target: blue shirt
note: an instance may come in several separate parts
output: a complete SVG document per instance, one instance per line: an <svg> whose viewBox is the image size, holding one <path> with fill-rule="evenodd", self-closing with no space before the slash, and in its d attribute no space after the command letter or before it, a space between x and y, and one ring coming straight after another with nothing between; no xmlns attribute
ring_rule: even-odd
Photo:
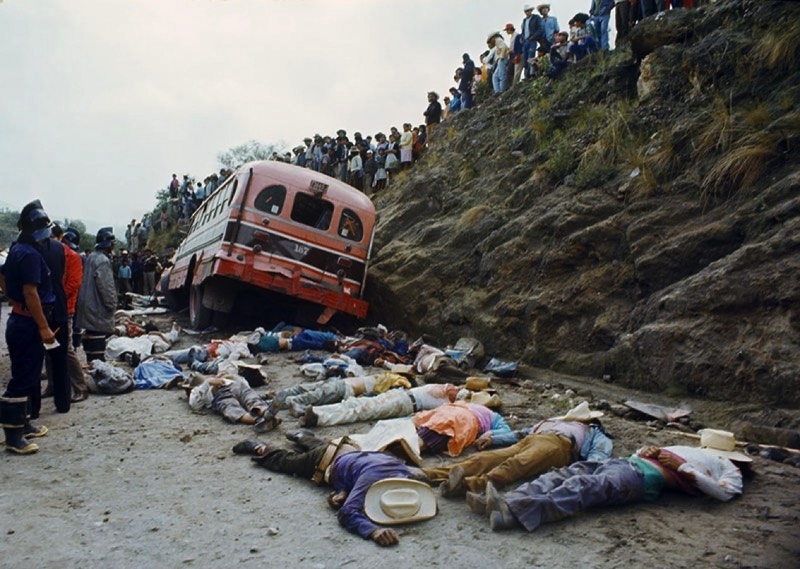
<svg viewBox="0 0 800 569"><path fill-rule="evenodd" d="M554 34L559 31L559 26L556 18L548 15L546 18L542 18L541 21L543 28L544 36L549 43L552 44L554 40Z"/></svg>
<svg viewBox="0 0 800 569"><path fill-rule="evenodd" d="M586 431L585 437L580 449L576 449L578 452L580 460L600 461L604 461L610 458L613 448L613 443L600 427L593 425L589 425ZM533 426L519 431L513 431L506 433L492 436L492 446L506 446L514 444L526 436L537 434Z"/></svg>
<svg viewBox="0 0 800 569"><path fill-rule="evenodd" d="M54 304L55 296L50 276L50 271L42 254L35 246L25 243L18 243L12 246L2 271L6 281L6 295L12 300L25 306L23 286L27 284L36 284L41 304Z"/></svg>
<svg viewBox="0 0 800 569"><path fill-rule="evenodd" d="M407 466L399 458L380 452L357 451L343 454L335 459L331 468L331 486L338 491L348 491L348 496L337 515L340 524L349 531L368 540L373 532L380 527L371 521L364 512L365 497L368 490L375 482L389 478L409 478L410 474Z"/></svg>

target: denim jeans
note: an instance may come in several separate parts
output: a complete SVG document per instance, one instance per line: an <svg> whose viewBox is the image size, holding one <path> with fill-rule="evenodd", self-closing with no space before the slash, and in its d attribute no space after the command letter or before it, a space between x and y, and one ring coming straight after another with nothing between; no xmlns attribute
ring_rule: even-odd
<svg viewBox="0 0 800 569"><path fill-rule="evenodd" d="M595 16L594 18L595 24L599 34L599 48L603 50L609 50L609 31L610 13L603 16Z"/></svg>
<svg viewBox="0 0 800 569"><path fill-rule="evenodd" d="M507 79L509 58L503 58L497 60L492 79L493 86L495 93L501 93L505 91L507 87Z"/></svg>
<svg viewBox="0 0 800 569"><path fill-rule="evenodd" d="M523 54L524 74L525 78L531 78L533 70L531 65L528 62L528 60L534 58L536 55L537 42L533 40L526 40L523 44Z"/></svg>
<svg viewBox="0 0 800 569"><path fill-rule="evenodd" d="M619 505L643 501L645 487L643 474L625 459L611 459L604 462L577 462L570 466L552 471L518 487L504 496L514 516L526 530L533 531L543 523L560 520L594 507Z"/></svg>

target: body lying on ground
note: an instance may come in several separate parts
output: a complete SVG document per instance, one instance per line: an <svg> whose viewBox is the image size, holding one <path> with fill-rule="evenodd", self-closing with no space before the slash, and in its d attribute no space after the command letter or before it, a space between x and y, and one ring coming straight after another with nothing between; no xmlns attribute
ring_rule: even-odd
<svg viewBox="0 0 800 569"><path fill-rule="evenodd" d="M308 427L321 426L328 426L358 422L408 416L418 411L429 410L456 400L459 390L457 386L450 384L433 384L407 389L393 389L373 397L348 399L337 404L320 406L308 406L300 424Z"/></svg>
<svg viewBox="0 0 800 569"><path fill-rule="evenodd" d="M506 447L488 451L479 452L462 461L443 466L424 468L425 472L432 483L441 482L440 492L444 496L463 496L468 491L483 492L489 480L497 487L502 487L537 476L551 469L565 466L576 460L603 461L610 458L613 447L611 439L607 436L598 420L602 413L597 411L589 412L588 407L581 404L563 417L556 417L544 420L527 429L500 433L488 432L480 436L475 443L478 448L485 448L491 445Z"/></svg>
<svg viewBox="0 0 800 569"><path fill-rule="evenodd" d="M742 474L731 459L750 461L744 456L727 458L717 450L680 446L658 447L650 446L625 459L611 459L604 462L582 461L547 473L504 494L497 491L490 481L486 486L486 494L467 493L467 503L471 510L488 516L491 528L496 531L520 527L532 532L544 523L553 522L575 515L584 510L601 506L614 506L657 499L664 490L680 491L693 495L705 494L721 501L727 501L742 492Z"/></svg>
<svg viewBox="0 0 800 569"><path fill-rule="evenodd" d="M383 480L409 480L409 486L404 490L419 499L425 498L427 515L407 514L396 516L394 523L404 523L430 518L436 513L435 500L429 486L411 479L419 474L397 457L382 452L362 451L350 443L346 437L327 442L312 436L307 436L294 439L303 447L301 451L278 448L263 442L252 440L242 442L233 447L236 454L252 454L257 464L272 471L311 479L318 484L327 483L334 489L328 498L329 505L338 511L337 515L339 522L345 529L366 539L370 539L383 546L396 545L399 540L397 533L390 528L380 526L368 516L366 502L371 489ZM381 523L391 523L391 519L385 519ZM433 500L432 508L429 500Z"/></svg>

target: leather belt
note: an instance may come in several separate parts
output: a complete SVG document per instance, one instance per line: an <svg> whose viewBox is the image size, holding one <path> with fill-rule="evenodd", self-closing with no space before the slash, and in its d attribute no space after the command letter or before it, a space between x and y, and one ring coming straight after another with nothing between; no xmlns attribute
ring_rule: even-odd
<svg viewBox="0 0 800 569"><path fill-rule="evenodd" d="M33 318L33 314L25 307L20 303L16 302L12 302L11 307L12 308L11 312L17 315L30 318ZM44 316L47 318L52 311L54 305L50 304L43 304L42 309Z"/></svg>
<svg viewBox="0 0 800 569"><path fill-rule="evenodd" d="M575 445L576 441L573 435L553 430L547 430L539 433L540 434L550 434L558 436L563 438L568 439L573 446Z"/></svg>
<svg viewBox="0 0 800 569"><path fill-rule="evenodd" d="M418 405L417 401L415 397L411 392L407 392L407 394L410 400L411 400L412 406L415 412L421 411L421 410L418 406Z"/></svg>
<svg viewBox="0 0 800 569"><path fill-rule="evenodd" d="M32 318L32 314L26 309L20 306L21 305L14 304L11 311L13 315L14 314L25 317Z"/></svg>
<svg viewBox="0 0 800 569"><path fill-rule="evenodd" d="M327 470L339 453L343 446L348 446L353 447L353 443L352 443L347 436L330 441L322 457L316 467L311 479L315 483L319 485L327 481Z"/></svg>

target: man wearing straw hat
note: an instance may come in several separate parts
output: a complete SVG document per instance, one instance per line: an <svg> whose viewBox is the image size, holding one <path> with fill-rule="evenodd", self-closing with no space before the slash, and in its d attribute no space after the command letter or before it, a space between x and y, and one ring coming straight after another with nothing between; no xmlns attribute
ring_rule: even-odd
<svg viewBox="0 0 800 569"><path fill-rule="evenodd" d="M576 462L570 466L553 471L502 495L488 482L485 495L467 493L467 504L473 512L488 515L491 529L497 531L521 527L532 532L543 523L557 521L574 515L583 510L600 506L619 505L655 499L666 489L680 491L693 495L703 494L725 502L742 493L742 474L734 462L752 462L748 456L736 451L734 435L728 432L706 429L701 432L700 447L672 446L664 447L648 446L626 459L612 459L605 462Z"/></svg>
<svg viewBox="0 0 800 569"><path fill-rule="evenodd" d="M447 466L424 468L425 472L431 482L441 481L440 492L443 497L464 496L467 491L484 492L488 481L492 481L495 486L504 486L537 476L553 468L565 466L576 460L604 461L611 457L613 444L598 421L604 413L590 410L588 403L584 401L563 416L546 419L527 429L498 434L487 433L478 438L475 445L481 448L491 445L508 447L490 451L475 453L466 460Z"/></svg>

